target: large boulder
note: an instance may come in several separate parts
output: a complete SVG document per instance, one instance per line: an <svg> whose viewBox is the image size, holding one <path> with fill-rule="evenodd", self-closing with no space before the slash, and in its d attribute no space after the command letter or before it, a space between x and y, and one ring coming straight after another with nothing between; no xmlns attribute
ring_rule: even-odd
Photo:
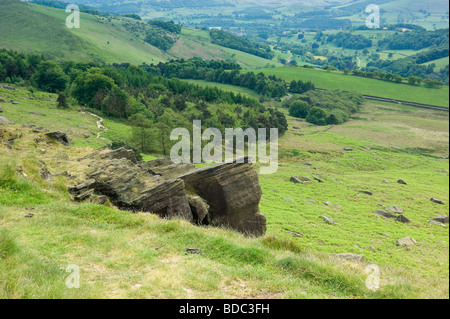
<svg viewBox="0 0 450 319"><path fill-rule="evenodd" d="M266 218L259 210L259 204L262 194L257 173L247 161L240 163L235 162L219 164L197 169L192 164L175 164L168 157L148 162L137 163L133 153L123 149L114 150L102 149L95 153L78 160L90 168L85 174L85 181L78 185L69 187L69 191L75 200L91 201L93 196L106 196L112 204L122 209L153 213L165 218L180 217L200 225L210 225L230 228L247 235L256 236L264 235L266 230Z"/></svg>
<svg viewBox="0 0 450 319"><path fill-rule="evenodd" d="M259 203L261 199L262 192L257 173L252 167L247 158L241 163L236 162L228 163L223 163L205 167L194 170L179 177L185 182L187 191L194 192L208 203L209 207L209 219L211 225L231 228L247 235L256 236L261 236L265 234L266 230L266 219L259 209Z"/></svg>

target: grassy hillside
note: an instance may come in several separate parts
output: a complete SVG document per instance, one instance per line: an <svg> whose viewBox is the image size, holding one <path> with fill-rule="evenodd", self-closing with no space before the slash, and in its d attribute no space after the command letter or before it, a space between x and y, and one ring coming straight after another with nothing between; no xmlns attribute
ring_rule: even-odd
<svg viewBox="0 0 450 319"><path fill-rule="evenodd" d="M241 64L246 68L260 68L276 63L242 52L225 48L211 43L207 31L184 29L181 35L171 50L164 52L140 39L125 28L124 24L134 20L126 18L113 17L109 20L105 18L81 13L81 29L66 29L65 22L68 14L63 10L26 3L16 0L6 0L0 3L0 28L6 31L1 35L0 48L16 49L28 53L41 53L59 60L92 61L101 61L107 63L117 63L128 62L136 65L163 62L178 58L189 58L199 56L208 59L231 59Z"/></svg>
<svg viewBox="0 0 450 319"><path fill-rule="evenodd" d="M437 89L431 89L423 87L419 87L365 78L357 77L349 75L345 75L339 72L329 72L320 70L299 68L295 67L281 67L277 68L258 70L268 75L275 75L288 81L296 80L309 81L315 83L316 87L332 90L338 89L356 91L363 94L371 95L414 102L449 107L449 102L448 97L449 91L448 87Z"/></svg>
<svg viewBox="0 0 450 319"><path fill-rule="evenodd" d="M276 174L259 176L264 194L260 206L268 221L268 232L263 238L249 239L230 231L208 227L198 228L180 220L167 221L148 214L132 214L107 207L70 202L65 185L75 182L61 176L45 182L39 175L45 164L51 173L67 171L76 176L82 168L76 159L109 142L108 134L127 135L128 126L108 120L103 123L110 130L97 139L96 119L79 111L78 106L68 110L56 110L54 95L21 89L16 91L0 89L0 96L7 96L20 104L2 103L3 115L17 124L13 126L0 126L0 132L7 137L17 134L11 148L0 142L0 297L57 298L84 298L88 297L115 298L448 298L448 227L427 224L431 218L448 213L448 160L439 157L448 155L448 114L391 105L368 104L346 124L334 127L317 127L289 117L290 130L280 141L280 168ZM20 124L33 124L44 129L67 131L75 147L39 142L42 130L24 127ZM374 211L385 206L401 206L412 223L403 224L377 217ZM381 289L375 293L365 287L369 262L379 265L381 273ZM76 264L81 270L81 289L66 289L64 282L68 275L64 270L69 264ZM338 253L365 254L367 262L353 263L336 260L331 255ZM323 179L325 183L311 182L297 185L289 181L291 176L316 176ZM397 246L394 241L407 236L414 238L418 244L409 248ZM186 248L199 248L202 255L185 255ZM442 206L429 202L430 197L437 197L447 204ZM335 226L324 223L322 215L336 220ZM344 147L354 147L354 152L343 152ZM396 184L401 177L408 185ZM298 233L301 237L294 237L286 231ZM24 218L29 213L34 214L32 218ZM359 192L370 191L372 196Z"/></svg>
<svg viewBox="0 0 450 319"><path fill-rule="evenodd" d="M247 96L250 97L258 99L260 96L258 93L252 90L245 88L237 86L212 82L205 81L201 80L185 80L190 83L208 87L216 87L222 90L227 91L234 92L232 93L238 94L239 93Z"/></svg>

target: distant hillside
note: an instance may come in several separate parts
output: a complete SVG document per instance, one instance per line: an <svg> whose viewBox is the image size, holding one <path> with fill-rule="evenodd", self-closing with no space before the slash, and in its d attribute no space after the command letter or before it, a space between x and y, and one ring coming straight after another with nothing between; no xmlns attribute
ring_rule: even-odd
<svg viewBox="0 0 450 319"><path fill-rule="evenodd" d="M207 31L185 29L179 34L171 33L158 26L152 28L145 22L124 17L96 15L81 13L81 29L68 29L65 25L65 21L68 15L64 10L13 0L1 0L0 5L0 27L3 31L0 37L0 48L12 49L30 53L41 53L48 57L60 60L92 61L110 63L119 63L126 62L134 64L165 62L174 59L199 56L205 59L218 59L229 60L239 63L245 68L259 68L268 66L272 61L239 51L222 47L211 43L209 36ZM169 43L161 43L161 38Z"/></svg>

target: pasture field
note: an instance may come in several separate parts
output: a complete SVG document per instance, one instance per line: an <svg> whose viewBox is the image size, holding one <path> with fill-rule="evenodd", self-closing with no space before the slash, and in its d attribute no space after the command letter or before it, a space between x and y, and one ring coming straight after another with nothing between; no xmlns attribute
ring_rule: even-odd
<svg viewBox="0 0 450 319"><path fill-rule="evenodd" d="M80 22L80 29L67 29L65 22L68 15L64 10L11 0L5 0L5 3L0 4L0 27L5 31L1 39L0 48L12 49L27 53L43 54L56 60L93 61L107 63L130 63L136 65L166 62L172 59L199 57L206 59L214 59L231 60L240 64L245 68L264 68L272 65L280 66L281 64L249 54L219 46L211 43L208 32L201 30L184 28L173 47L165 52L145 42L127 30L123 24L136 21L121 17L114 17L110 20L102 17L81 13Z"/></svg>
<svg viewBox="0 0 450 319"><path fill-rule="evenodd" d="M428 221L437 216L448 214L448 114L418 110L403 106L368 104L345 125L320 127L290 118L290 131L280 139L280 167L277 173L272 175L259 175L264 192L260 208L268 217L268 232L285 239L292 238L291 231L304 237L292 239L304 250L331 254L344 253L364 254L369 261L382 267L382 274L394 269L406 273L414 273L423 279L435 281L441 291L448 281L448 228L429 224ZM375 210L398 205L404 209L404 215L411 220L412 224L403 224L377 216ZM418 246L407 249L396 246L395 240L410 236L420 242ZM307 176L313 181L300 184L295 184L289 180L293 176ZM446 205L436 205L429 200L433 197L443 197ZM333 219L337 224L331 225L321 220L323 216ZM399 179L407 180L407 185L397 184ZM323 179L323 184L313 180L314 176ZM344 148L353 148L353 151L344 151ZM373 193L369 195L361 191Z"/></svg>
<svg viewBox="0 0 450 319"><path fill-rule="evenodd" d="M421 103L447 107L449 106L449 89L447 86L437 89L431 89L423 87L412 86L405 84L400 84L373 79L345 75L340 72L330 72L319 70L296 67L281 67L276 68L257 70L268 75L274 75L288 81L296 80L311 81L315 84L317 88L321 88L331 90L342 90L357 91L363 94Z"/></svg>
<svg viewBox="0 0 450 319"><path fill-rule="evenodd" d="M229 91L238 94L238 93L257 99L261 96L258 93L252 90L245 88L237 86L232 85L213 82L210 82L202 80L184 80L192 84L195 84L200 86L215 87L225 91Z"/></svg>

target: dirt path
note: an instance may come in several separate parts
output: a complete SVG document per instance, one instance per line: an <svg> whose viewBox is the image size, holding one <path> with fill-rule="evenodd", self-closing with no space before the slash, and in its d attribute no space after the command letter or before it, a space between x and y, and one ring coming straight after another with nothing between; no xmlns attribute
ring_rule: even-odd
<svg viewBox="0 0 450 319"><path fill-rule="evenodd" d="M87 111L86 108L83 108L80 112L83 114L87 114L91 116L96 118L97 120L96 125L97 123L97 129L98 127L99 131L97 134L97 138L100 138L103 131L107 131L109 129L102 124L102 123L104 120L103 118L97 115Z"/></svg>

